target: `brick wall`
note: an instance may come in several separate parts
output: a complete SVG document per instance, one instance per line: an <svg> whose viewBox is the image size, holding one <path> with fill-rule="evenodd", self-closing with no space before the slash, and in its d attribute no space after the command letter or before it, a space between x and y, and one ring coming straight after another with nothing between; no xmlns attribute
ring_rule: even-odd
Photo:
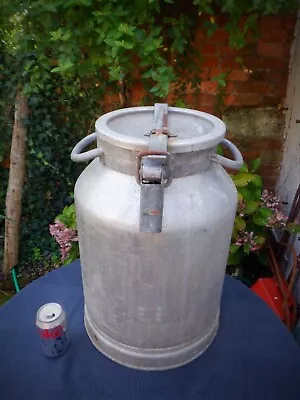
<svg viewBox="0 0 300 400"><path fill-rule="evenodd" d="M227 73L227 85L222 97L222 102L224 106L220 116L224 119L228 127L228 136L239 146L247 160L260 157L262 161L261 171L266 188L274 188L277 178L281 159L284 136L284 117L285 99L289 70L289 61L290 49L293 38L296 17L292 16L271 17L267 16L260 19L259 24L259 38L249 38L247 46L237 52L228 46L228 35L224 27L227 22L225 16L220 16L216 18L220 27L211 38L207 38L206 34L201 28L197 30L193 44L194 49L201 55L201 60L197 61L199 68L199 85L197 89L190 89L189 84L181 98L189 107L211 113L220 114L217 110L218 94L218 84L211 79L221 73ZM132 105L140 105L145 93L141 85L136 84L132 90L131 95ZM176 99L172 91L167 99L170 104L174 103Z"/></svg>

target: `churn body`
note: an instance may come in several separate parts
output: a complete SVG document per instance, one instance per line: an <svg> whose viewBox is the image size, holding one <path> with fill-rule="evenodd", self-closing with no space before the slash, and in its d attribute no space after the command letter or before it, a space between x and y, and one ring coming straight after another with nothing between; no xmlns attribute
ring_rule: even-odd
<svg viewBox="0 0 300 400"><path fill-rule="evenodd" d="M216 155L216 145L224 139L225 127L222 121L211 115L191 110L168 108L168 127L174 137L168 137L168 145L171 181L163 190L163 211L161 232L155 233L143 232L140 228L141 187L138 182L137 160L141 152L147 155L149 136L143 136L153 129L153 107L137 107L112 112L103 116L96 122L97 148L98 156L87 166L78 179L75 188L75 199L85 302L85 326L89 336L96 348L115 361L134 368L154 370L171 368L187 363L199 355L209 346L217 332L220 309L220 299L237 202L237 192L232 181L220 163L232 163L231 167L241 167L240 154L235 147L236 162Z"/></svg>

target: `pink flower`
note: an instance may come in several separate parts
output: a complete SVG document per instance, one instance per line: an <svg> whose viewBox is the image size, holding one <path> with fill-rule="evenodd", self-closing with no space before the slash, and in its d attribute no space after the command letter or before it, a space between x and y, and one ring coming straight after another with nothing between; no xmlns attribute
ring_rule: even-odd
<svg viewBox="0 0 300 400"><path fill-rule="evenodd" d="M53 225L50 224L49 227L50 234L54 237L57 243L59 244L61 256L61 261L64 261L68 255L70 251L72 246L72 242L77 242L78 240L77 232L71 228L67 228L61 221L57 220L56 219Z"/></svg>
<svg viewBox="0 0 300 400"><path fill-rule="evenodd" d="M257 251L261 246L256 243L254 235L254 232L243 231L239 231L237 240L236 241L234 244L237 246L241 246L248 245L250 246L250 251Z"/></svg>
<svg viewBox="0 0 300 400"><path fill-rule="evenodd" d="M286 226L287 219L284 215L282 211L281 201L279 197L275 196L267 190L264 190L262 193L261 199L264 206L268 208L273 211L273 214L269 219L267 227L276 227L281 228Z"/></svg>

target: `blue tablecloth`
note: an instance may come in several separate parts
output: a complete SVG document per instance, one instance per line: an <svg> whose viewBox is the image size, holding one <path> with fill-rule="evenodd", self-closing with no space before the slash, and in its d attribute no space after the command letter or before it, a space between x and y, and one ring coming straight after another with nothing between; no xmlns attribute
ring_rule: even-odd
<svg viewBox="0 0 300 400"><path fill-rule="evenodd" d="M68 266L58 269L30 284L0 309L0 395L3 400L27 399L32 400L165 400L286 400L300 399L300 349L291 335L267 306L247 288L234 279L226 277L223 292L219 333L210 348L200 357L186 366L163 372L148 372L132 370L112 362L96 350L89 341L83 323L83 298L80 265L78 261ZM40 305L53 301L61 303L67 313L69 333L72 343L66 354L59 358L49 359L43 355L35 326L35 314Z"/></svg>

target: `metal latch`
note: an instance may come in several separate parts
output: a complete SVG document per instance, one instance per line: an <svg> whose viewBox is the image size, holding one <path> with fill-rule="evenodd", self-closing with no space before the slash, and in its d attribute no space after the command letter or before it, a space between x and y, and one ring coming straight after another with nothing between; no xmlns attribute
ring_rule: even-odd
<svg viewBox="0 0 300 400"><path fill-rule="evenodd" d="M171 135L167 127L167 122L168 104L155 104L154 109L154 122L155 128L146 136L150 136L148 151L139 154L137 164L137 181L140 186L140 232L159 233L162 229L163 207L164 199L164 190L171 182L170 159L170 155L167 151L167 147L168 137L176 135Z"/></svg>

